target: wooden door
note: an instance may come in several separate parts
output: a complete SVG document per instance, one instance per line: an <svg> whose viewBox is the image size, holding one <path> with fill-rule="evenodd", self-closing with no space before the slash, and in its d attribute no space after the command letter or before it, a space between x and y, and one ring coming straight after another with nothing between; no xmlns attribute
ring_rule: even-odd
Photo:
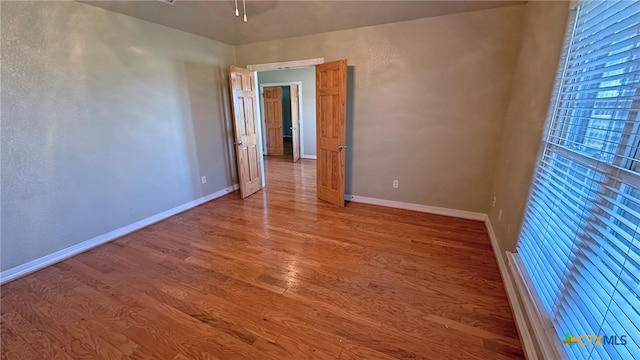
<svg viewBox="0 0 640 360"><path fill-rule="evenodd" d="M316 66L316 73L317 151L317 186L318 198L339 206L344 207L345 156L346 146L345 142L346 134L346 96L347 74L347 60L334 61Z"/></svg>
<svg viewBox="0 0 640 360"><path fill-rule="evenodd" d="M262 183L260 165L260 154L258 144L256 109L256 103L253 72L246 69L231 66L229 70L235 140L236 159L238 172L241 197L244 198L256 192L262 188Z"/></svg>
<svg viewBox="0 0 640 360"><path fill-rule="evenodd" d="M284 155L283 132L282 123L283 125L282 110L282 102L281 87L264 87L264 98L265 114L267 155L273 155L282 156Z"/></svg>
<svg viewBox="0 0 640 360"><path fill-rule="evenodd" d="M300 150L300 129L299 122L300 124L299 103L299 92L297 84L291 84L290 88L291 98L291 114L292 124L291 128L292 134L293 160L294 163L300 159L301 148Z"/></svg>

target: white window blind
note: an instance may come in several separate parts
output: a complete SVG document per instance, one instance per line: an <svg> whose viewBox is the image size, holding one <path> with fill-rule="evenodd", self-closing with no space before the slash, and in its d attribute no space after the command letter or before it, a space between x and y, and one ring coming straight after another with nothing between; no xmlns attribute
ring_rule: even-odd
<svg viewBox="0 0 640 360"><path fill-rule="evenodd" d="M560 344L569 335L569 343L561 345L571 359L640 359L640 71L640 1L622 0L580 1L569 27L564 51L526 210L517 249L539 302L554 327ZM598 339L578 338L583 335L603 336L598 344Z"/></svg>

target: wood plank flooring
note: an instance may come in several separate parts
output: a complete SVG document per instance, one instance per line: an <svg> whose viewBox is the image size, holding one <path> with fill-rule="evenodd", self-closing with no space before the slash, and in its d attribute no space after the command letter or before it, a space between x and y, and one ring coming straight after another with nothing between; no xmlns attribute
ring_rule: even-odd
<svg viewBox="0 0 640 360"><path fill-rule="evenodd" d="M504 359L523 358L523 353L484 224L480 222L354 203L342 209L315 200L315 160L302 160L297 164L271 157L267 161L267 188L243 201L236 192L2 286L1 290L1 359L433 359Z"/></svg>

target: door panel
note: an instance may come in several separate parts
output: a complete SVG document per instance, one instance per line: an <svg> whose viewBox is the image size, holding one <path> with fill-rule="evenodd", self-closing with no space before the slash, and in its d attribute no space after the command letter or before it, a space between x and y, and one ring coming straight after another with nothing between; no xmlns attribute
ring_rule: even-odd
<svg viewBox="0 0 640 360"><path fill-rule="evenodd" d="M236 160L238 172L241 197L244 198L256 192L262 188L262 182L260 168L260 154L258 145L257 126L257 120L255 112L256 104L254 84L254 73L246 69L231 66L229 72L235 140Z"/></svg>
<svg viewBox="0 0 640 360"><path fill-rule="evenodd" d="M272 155L283 156L284 154L283 133L282 122L283 124L282 113L282 102L281 87L265 87L264 90L265 117L266 129L267 155Z"/></svg>
<svg viewBox="0 0 640 360"><path fill-rule="evenodd" d="M315 66L316 70L317 152L317 184L318 198L339 206L344 207L345 154L346 148L345 142L346 136L346 94L347 72L347 60L341 60Z"/></svg>
<svg viewBox="0 0 640 360"><path fill-rule="evenodd" d="M299 101L299 92L297 84L291 84L291 112L292 124L291 128L292 132L293 162L297 162L300 158L301 149L300 148L300 129L299 122L300 124Z"/></svg>

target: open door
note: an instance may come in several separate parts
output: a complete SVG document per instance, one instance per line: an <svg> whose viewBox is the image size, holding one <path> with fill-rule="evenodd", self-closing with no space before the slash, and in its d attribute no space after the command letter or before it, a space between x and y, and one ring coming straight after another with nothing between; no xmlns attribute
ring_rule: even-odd
<svg viewBox="0 0 640 360"><path fill-rule="evenodd" d="M346 114L347 60L341 60L333 62L317 65L316 70L317 153L317 186L318 198L341 207L344 205L345 162Z"/></svg>
<svg viewBox="0 0 640 360"><path fill-rule="evenodd" d="M272 155L283 156L284 154L283 131L282 98L280 85L275 87L264 87L265 122L267 155Z"/></svg>
<svg viewBox="0 0 640 360"><path fill-rule="evenodd" d="M294 163L300 159L300 129L299 125L300 121L299 115L299 92L297 84L290 84L291 94L291 114L292 124L291 128L292 134L293 160Z"/></svg>
<svg viewBox="0 0 640 360"><path fill-rule="evenodd" d="M254 73L246 69L230 66L229 72L230 80L230 84L235 140L236 159L239 178L239 182L241 197L244 198L256 192L262 188L262 183L260 167L260 154L258 146L257 124L257 120L255 112L256 106L256 101L254 89Z"/></svg>

